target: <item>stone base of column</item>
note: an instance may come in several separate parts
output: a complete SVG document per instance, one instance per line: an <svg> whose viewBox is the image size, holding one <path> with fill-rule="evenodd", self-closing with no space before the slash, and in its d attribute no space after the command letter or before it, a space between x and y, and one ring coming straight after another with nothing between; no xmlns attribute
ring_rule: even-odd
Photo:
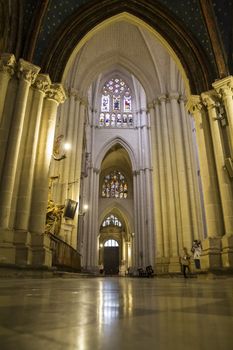
<svg viewBox="0 0 233 350"><path fill-rule="evenodd" d="M13 230L0 229L0 264L7 265L14 265L15 263L15 247L13 242L14 238L14 234Z"/></svg>
<svg viewBox="0 0 233 350"><path fill-rule="evenodd" d="M81 270L83 273L91 274L94 275L98 275L100 271L99 272L99 267L97 266L85 266L87 267L82 267Z"/></svg>
<svg viewBox="0 0 233 350"><path fill-rule="evenodd" d="M177 257L170 257L170 260L168 268L168 272L171 273L180 273L181 271L180 259L177 255Z"/></svg>
<svg viewBox="0 0 233 350"><path fill-rule="evenodd" d="M51 241L49 236L45 234L43 234L31 233L31 238L32 258L32 266L35 267L51 267L52 265L52 258Z"/></svg>
<svg viewBox="0 0 233 350"><path fill-rule="evenodd" d="M226 236L222 237L222 266L225 268L233 268L233 235L229 236Z"/></svg>
<svg viewBox="0 0 233 350"><path fill-rule="evenodd" d="M219 237L214 238L210 237L202 241L202 250L200 262L201 262L201 270L206 270L217 269L221 268L222 265L221 260L221 238Z"/></svg>
<svg viewBox="0 0 233 350"><path fill-rule="evenodd" d="M169 263L170 259L168 258L163 257L159 258L156 258L155 261L155 273L158 274L165 274L169 273Z"/></svg>
<svg viewBox="0 0 233 350"><path fill-rule="evenodd" d="M21 230L16 230L14 233L14 242L16 250L15 260L15 264L19 266L24 266L26 267L31 265L32 263L32 259L31 240L31 235L29 232Z"/></svg>

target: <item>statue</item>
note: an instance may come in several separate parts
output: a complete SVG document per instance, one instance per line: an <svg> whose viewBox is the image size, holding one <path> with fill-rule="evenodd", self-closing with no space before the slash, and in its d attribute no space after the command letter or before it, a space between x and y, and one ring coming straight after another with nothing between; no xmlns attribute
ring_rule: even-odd
<svg viewBox="0 0 233 350"><path fill-rule="evenodd" d="M50 199L48 202L46 218L46 222L45 231L47 233L52 233L56 235L58 235L60 231L61 225L62 216L64 207L64 205L56 205L54 201Z"/></svg>

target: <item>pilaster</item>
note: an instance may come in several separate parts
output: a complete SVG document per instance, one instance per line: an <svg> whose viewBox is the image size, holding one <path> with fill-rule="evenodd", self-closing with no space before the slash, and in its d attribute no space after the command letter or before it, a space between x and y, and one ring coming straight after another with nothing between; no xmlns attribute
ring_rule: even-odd
<svg viewBox="0 0 233 350"><path fill-rule="evenodd" d="M1 123L2 117L5 101L6 96L9 82L11 78L15 72L16 66L16 62L15 57L13 54L3 53L0 57L0 125Z"/></svg>
<svg viewBox="0 0 233 350"><path fill-rule="evenodd" d="M13 226L15 211L15 201L13 200L18 191L19 181L19 176L22 165L22 158L19 154L21 145L25 142L25 133L23 133L26 107L28 100L29 88L34 81L40 69L39 67L35 66L30 63L20 59L17 68L17 76L19 80L13 114L12 125L9 133L7 149L5 156L5 158L2 179L1 178L0 193L1 201L0 206L1 210L0 215L0 237L1 235L0 251L1 255L3 254L5 263L15 264L15 258L14 233L12 226Z"/></svg>
<svg viewBox="0 0 233 350"><path fill-rule="evenodd" d="M10 214L13 205L12 201L13 191L17 191L14 184L17 184L16 174L16 170L21 168L21 164L19 164L19 156L20 144L25 140L22 140L22 136L24 124L25 113L28 95L30 86L35 80L40 68L29 63L23 60L19 60L18 70L19 84L15 105L13 119L13 123L10 132L7 152L5 157L5 161L3 174L0 189L0 195L1 199L0 208L0 227L8 228L10 224L9 222Z"/></svg>
<svg viewBox="0 0 233 350"><path fill-rule="evenodd" d="M29 108L28 112L30 116L26 142L21 175L17 200L16 215L14 227L15 232L14 235L14 243L16 247L16 264L23 265L29 265L32 263L31 236L28 229L31 205L31 200L36 158L36 151L38 143L39 130L41 121L41 117L43 101L45 94L51 82L48 76L49 75L39 74L36 79L32 89L32 102Z"/></svg>
<svg viewBox="0 0 233 350"><path fill-rule="evenodd" d="M48 187L49 169L53 148L53 143L57 108L59 103L63 103L66 97L64 90L61 84L51 84L49 88L46 91L46 99L45 97L42 113L42 117L37 150L35 168L34 184L32 192L31 211L29 222L29 228L32 235L33 264L36 265L47 266L51 266L51 253L48 242L49 238L44 233L45 228L46 212L48 197Z"/></svg>
<svg viewBox="0 0 233 350"><path fill-rule="evenodd" d="M218 182L220 191L221 203L223 216L225 231L225 234L229 236L233 234L233 189L231 181L224 167L225 162L224 151L222 143L222 139L220 131L220 126L217 115L216 108L216 104L218 100L215 92L211 91L210 92L201 94L203 102L206 106L208 111L209 118L212 137L216 164L218 178ZM223 236L224 232L220 232L217 234Z"/></svg>
<svg viewBox="0 0 233 350"><path fill-rule="evenodd" d="M198 147L198 153L200 165L201 181L202 186L200 189L203 195L204 209L203 216L203 220L206 224L206 233L208 237L215 237L220 235L223 231L223 223L222 212L220 202L220 197L217 178L211 135L207 116L200 96L191 96L191 97L186 106L189 112L194 116Z"/></svg>
<svg viewBox="0 0 233 350"><path fill-rule="evenodd" d="M229 127L229 139L231 154L231 159L233 159L233 77L231 76L230 76L223 79L217 81L212 84L212 85L222 99L223 100L227 116L228 123Z"/></svg>

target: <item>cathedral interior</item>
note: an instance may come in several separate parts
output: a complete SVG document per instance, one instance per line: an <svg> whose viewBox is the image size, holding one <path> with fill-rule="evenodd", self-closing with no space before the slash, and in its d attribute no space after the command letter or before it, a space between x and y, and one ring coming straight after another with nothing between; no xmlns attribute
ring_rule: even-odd
<svg viewBox="0 0 233 350"><path fill-rule="evenodd" d="M202 345L196 341L190 349L228 348L233 317L233 306L229 296L232 280L228 279L233 270L233 0L1 0L0 11L0 273L4 287L0 297L2 311L0 333L4 339L5 349L16 349L17 333L21 341L18 349L37 349L47 343L47 349L108 349L113 325L121 316L127 324L115 327L113 348L119 349L121 326L125 328L123 349L141 348L147 331L143 325L141 342L139 319L134 321L136 335L126 322L132 315L156 322L156 300L160 300L159 313L173 306L167 303L173 278L177 278L173 318L166 314L158 316L161 323L174 327L169 341L160 336L159 327L154 329L160 349L174 349L175 335L188 346L188 336L177 328L185 313L189 313L190 321L195 326L200 305L206 310L205 321L211 323L213 330L217 321L209 316L229 310L229 318L222 320L223 328L218 334L219 339ZM58 301L73 293L75 288L82 294L84 303L93 298L88 311L82 307L82 297L78 299L81 316L74 314L67 300L65 304L72 316L71 329L77 316L76 327L86 317L91 323L90 329L86 328L75 343L73 334L70 343L55 332L50 340L45 330L46 324L43 314L43 301L52 309L47 293L55 293ZM37 314L42 324L33 339L24 339L25 332L18 319L25 304L30 314L25 322L35 328ZM182 283L181 258L184 249L190 254L192 278L189 285ZM39 304L17 303L17 289L20 296L39 294ZM59 275L79 276L79 282L48 280L43 277ZM92 331L96 322L104 328L107 335L103 340L103 330L93 331L96 347L91 339L82 342ZM205 299L211 301L212 308L220 299L225 301L225 308L208 309ZM148 326L148 349L155 346L152 326ZM224 276L218 291L208 276ZM114 291L126 298L112 304L108 297ZM96 302L103 311L95 314L96 320L89 319ZM130 338L139 337L137 345L126 341L128 331ZM146 304L137 310L133 306L133 300ZM12 327L8 311L17 313ZM151 313L144 311L154 295ZM201 330L202 323L189 334L193 336ZM182 294L186 299L182 305L178 297ZM202 298L202 305L195 304L198 296ZM141 286L146 295L135 292ZM42 278L41 283L33 282L35 277ZM70 323L67 313L63 323ZM32 344L38 337L38 347ZM61 325L56 321L58 334ZM31 306L39 305L37 312ZM8 332L13 326L14 334Z"/></svg>

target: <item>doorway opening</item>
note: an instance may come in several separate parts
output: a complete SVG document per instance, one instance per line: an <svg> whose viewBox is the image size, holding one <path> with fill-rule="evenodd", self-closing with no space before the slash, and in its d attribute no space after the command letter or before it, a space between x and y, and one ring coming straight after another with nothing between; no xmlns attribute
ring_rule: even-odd
<svg viewBox="0 0 233 350"><path fill-rule="evenodd" d="M118 275L119 271L119 245L117 241L112 239L106 241L104 245L103 264L105 275Z"/></svg>

